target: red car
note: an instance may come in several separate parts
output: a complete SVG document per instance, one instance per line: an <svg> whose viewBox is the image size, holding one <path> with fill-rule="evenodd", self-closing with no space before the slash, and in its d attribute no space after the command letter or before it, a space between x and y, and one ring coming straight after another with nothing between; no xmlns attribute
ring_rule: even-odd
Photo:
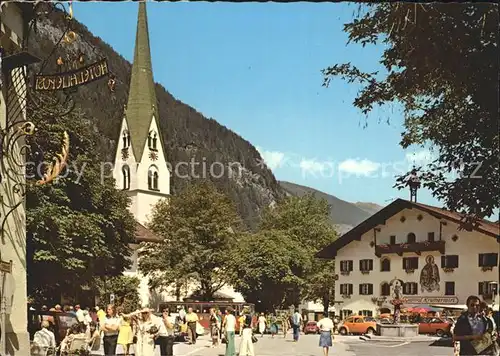
<svg viewBox="0 0 500 356"><path fill-rule="evenodd" d="M304 328L304 334L318 334L319 332L320 331L316 321L308 321Z"/></svg>

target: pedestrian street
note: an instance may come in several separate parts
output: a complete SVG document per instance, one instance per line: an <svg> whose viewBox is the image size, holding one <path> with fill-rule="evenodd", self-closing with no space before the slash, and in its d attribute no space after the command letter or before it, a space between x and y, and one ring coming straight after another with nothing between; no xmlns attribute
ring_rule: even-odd
<svg viewBox="0 0 500 356"><path fill-rule="evenodd" d="M329 356L370 356L374 355L393 356L453 356L453 347L440 346L436 343L395 341L391 342L367 342L360 340L358 336L344 336L336 335L333 348L330 349ZM319 339L319 335L301 335L299 340L296 344L292 340L292 336L290 333L285 339L282 334L272 339L270 335L265 335L263 339L258 335L258 342L254 344L255 350L255 356L323 356L322 350L318 345ZM208 336L204 336L198 340L197 345L177 344L174 347L174 356L224 356L225 349L225 345L220 345L215 348L210 348L210 341ZM238 354L240 338L236 335L236 349ZM155 356L161 356L157 347Z"/></svg>

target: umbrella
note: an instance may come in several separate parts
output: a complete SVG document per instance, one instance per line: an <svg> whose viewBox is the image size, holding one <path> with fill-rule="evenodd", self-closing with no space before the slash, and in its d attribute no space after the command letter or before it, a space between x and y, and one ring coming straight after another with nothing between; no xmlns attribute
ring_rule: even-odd
<svg viewBox="0 0 500 356"><path fill-rule="evenodd" d="M425 304L421 304L423 305L418 305L411 307L407 308L407 311L417 313L418 313L437 312L442 310L443 309L433 307L429 305Z"/></svg>

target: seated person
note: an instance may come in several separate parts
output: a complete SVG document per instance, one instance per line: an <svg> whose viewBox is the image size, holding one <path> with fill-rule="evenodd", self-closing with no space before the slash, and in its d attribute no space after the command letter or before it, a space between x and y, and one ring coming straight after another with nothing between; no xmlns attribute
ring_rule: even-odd
<svg viewBox="0 0 500 356"><path fill-rule="evenodd" d="M92 351L96 351L100 349L100 344L101 340L100 333L97 327L97 323L93 321L89 323L89 327L86 333L87 340L88 344Z"/></svg>
<svg viewBox="0 0 500 356"><path fill-rule="evenodd" d="M71 346L71 344L75 338L81 338L86 339L86 335L85 334L86 330L83 330L80 323L75 323L77 324L74 324L69 328L67 332L67 336L65 337L61 343L60 347L61 353L68 352Z"/></svg>

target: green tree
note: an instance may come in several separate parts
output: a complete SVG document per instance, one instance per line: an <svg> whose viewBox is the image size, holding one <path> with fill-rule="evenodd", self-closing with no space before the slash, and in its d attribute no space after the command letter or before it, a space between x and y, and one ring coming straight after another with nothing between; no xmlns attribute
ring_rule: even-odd
<svg viewBox="0 0 500 356"><path fill-rule="evenodd" d="M166 289L173 286L178 291L182 284L194 283L198 285L201 296L208 300L228 282L227 267L233 254L232 250L235 243L234 229L238 229L240 220L232 203L227 196L219 192L210 181L197 181L187 186L180 194L172 196L168 201L162 200L154 207L149 228L162 238L162 243L145 243L141 252L139 262L139 269L150 277L150 284L152 288Z"/></svg>
<svg viewBox="0 0 500 356"><path fill-rule="evenodd" d="M336 233L329 219L329 213L330 207L326 201L309 194L301 197L289 197L285 199L276 206L266 209L263 214L261 224L261 229L258 233L243 238L238 255L238 262L234 267L235 271L233 286L244 295L254 301L269 299L272 308L286 308L291 305L297 305L305 298L325 301L329 300L330 294L326 294L325 290L332 291L333 287L332 276L324 280L320 286L319 282L323 276L327 275L331 262L320 261L315 258L316 252L336 238Z"/></svg>
<svg viewBox="0 0 500 356"><path fill-rule="evenodd" d="M337 64L324 70L325 86L335 77L340 77L350 83L360 83L362 88L353 102L366 115L377 105L396 103L402 106L404 114L404 130L400 144L404 148L414 145L431 145L438 155L434 162L419 168L423 184L452 211L463 211L479 217L490 216L499 205L500 191L495 187L499 179L499 134L497 129L498 109L498 21L498 4L479 3L459 4L418 4L401 3L363 4L352 22L345 25L343 30L349 34L349 41L362 45L377 44L384 46L384 51L379 61L385 68L385 72L366 73L351 64ZM398 178L396 186L402 188L407 173ZM460 175L451 178L448 173L459 169Z"/></svg>
<svg viewBox="0 0 500 356"><path fill-rule="evenodd" d="M67 165L58 178L50 184L43 185L29 184L27 194L27 252L28 292L36 301L59 301L63 292L70 297L79 298L94 289L94 277L120 275L130 264L128 243L133 241L135 233L135 221L127 208L129 201L125 195L115 189L115 180L109 177L109 172L101 172L103 160L97 149L97 143L101 138L94 130L90 123L80 111L75 110L66 116L50 117L43 110L29 111L29 116L36 125L37 131L27 142L30 148L27 158L27 173L30 184L42 177L46 166L43 162L51 162L60 151L64 132L68 132L70 140L70 151Z"/></svg>
<svg viewBox="0 0 500 356"><path fill-rule="evenodd" d="M96 279L96 287L101 306L110 302L111 294L113 294L115 298L114 302L115 306L120 307L123 313L129 313L138 309L141 307L141 300L138 292L140 281L137 277L131 277L122 275L109 278L105 277Z"/></svg>
<svg viewBox="0 0 500 356"><path fill-rule="evenodd" d="M232 259L232 278L231 285L244 296L245 300L254 304L262 311L269 311L281 308L288 307L289 293L294 290L304 282L294 273L307 263L307 258L303 253L302 249L284 233L278 230L265 230L254 234L245 234L240 237L238 243L238 248Z"/></svg>

